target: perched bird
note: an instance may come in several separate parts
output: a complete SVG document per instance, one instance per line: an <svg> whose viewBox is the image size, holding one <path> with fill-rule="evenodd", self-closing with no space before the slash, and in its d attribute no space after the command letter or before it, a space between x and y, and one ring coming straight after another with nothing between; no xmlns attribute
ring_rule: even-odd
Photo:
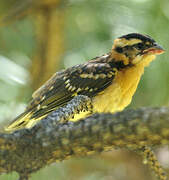
<svg viewBox="0 0 169 180"><path fill-rule="evenodd" d="M33 93L31 102L28 105L25 111L14 120L6 129L8 131L13 131L22 128L30 128L38 121L56 109L65 105L74 97L78 95L85 95L91 98L92 108L92 112L110 112L112 113L123 110L128 105L129 105L136 90L142 74L143 74L145 67L159 54L164 52L163 48L160 46L149 36L136 33L132 33L120 37L114 40L114 43L110 52L99 57L94 58L83 64L77 65L74 66L56 73L41 87L37 91ZM78 115L71 119L70 120L74 121L80 118L89 115L89 112L82 113L82 111L78 117Z"/></svg>

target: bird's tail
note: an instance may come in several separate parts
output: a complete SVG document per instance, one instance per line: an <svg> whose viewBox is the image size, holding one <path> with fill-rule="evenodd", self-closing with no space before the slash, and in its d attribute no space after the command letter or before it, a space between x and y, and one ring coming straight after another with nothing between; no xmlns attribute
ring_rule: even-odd
<svg viewBox="0 0 169 180"><path fill-rule="evenodd" d="M26 111L24 112L15 118L5 129L5 131L11 132L19 129L25 128L29 128L28 125L29 124L32 113L30 111Z"/></svg>

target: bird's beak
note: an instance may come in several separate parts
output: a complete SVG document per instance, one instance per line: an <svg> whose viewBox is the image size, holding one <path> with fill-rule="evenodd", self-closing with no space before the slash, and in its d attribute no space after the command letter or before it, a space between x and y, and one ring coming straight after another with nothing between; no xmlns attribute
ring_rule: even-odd
<svg viewBox="0 0 169 180"><path fill-rule="evenodd" d="M156 44L154 46L150 48L143 51L144 54L148 54L146 53L151 54L158 55L164 53L165 50L160 46L160 45Z"/></svg>

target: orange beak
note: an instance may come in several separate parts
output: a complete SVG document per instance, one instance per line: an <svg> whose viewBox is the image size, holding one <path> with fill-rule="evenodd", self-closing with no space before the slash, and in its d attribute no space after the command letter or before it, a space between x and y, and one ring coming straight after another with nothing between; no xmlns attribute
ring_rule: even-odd
<svg viewBox="0 0 169 180"><path fill-rule="evenodd" d="M157 43L155 46L150 48L143 51L144 54L148 54L146 53L151 54L158 55L164 53L165 50L159 45Z"/></svg>

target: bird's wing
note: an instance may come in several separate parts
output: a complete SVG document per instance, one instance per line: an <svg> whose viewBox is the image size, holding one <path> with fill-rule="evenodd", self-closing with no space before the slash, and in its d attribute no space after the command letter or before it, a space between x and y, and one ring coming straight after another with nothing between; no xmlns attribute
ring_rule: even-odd
<svg viewBox="0 0 169 180"><path fill-rule="evenodd" d="M21 125L25 128L26 121L31 121L31 119L39 119L43 117L53 111L69 102L74 96L79 95L85 95L89 97L92 97L106 88L111 83L114 78L115 74L115 69L111 67L108 63L102 63L95 61L90 61L90 62L72 67L65 70L57 73L53 76L40 88L33 94L33 98L26 109L24 113L19 116L11 123L7 129L11 129L10 127L14 128Z"/></svg>
<svg viewBox="0 0 169 180"><path fill-rule="evenodd" d="M32 102L32 104L36 103L36 109L31 111L33 111L32 118L38 118L45 115L69 102L74 96L79 95L85 95L89 97L92 97L106 88L112 81L115 75L115 70L110 67L109 64L103 63L85 63L87 64L79 65L75 66L66 70L61 77L58 78L54 76L54 80L53 80L49 83L46 84L39 90L34 94L34 98ZM39 98L39 100L37 104L36 99Z"/></svg>

